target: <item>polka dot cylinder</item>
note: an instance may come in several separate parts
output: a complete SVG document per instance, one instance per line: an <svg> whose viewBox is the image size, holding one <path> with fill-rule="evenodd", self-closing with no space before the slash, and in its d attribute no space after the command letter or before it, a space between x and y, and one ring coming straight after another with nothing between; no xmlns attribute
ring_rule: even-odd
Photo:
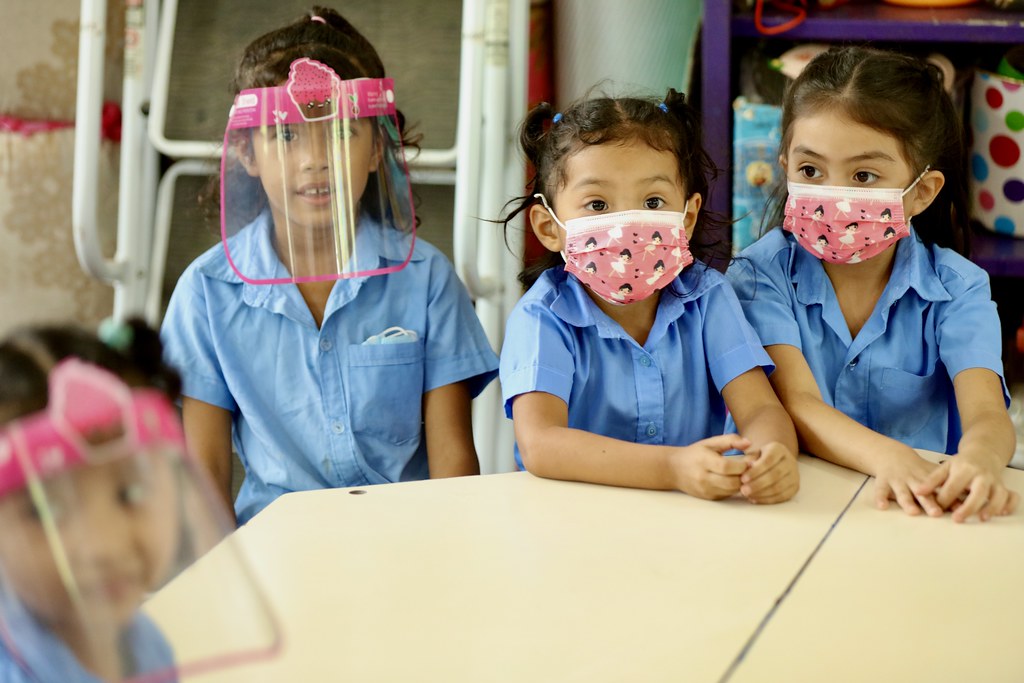
<svg viewBox="0 0 1024 683"><path fill-rule="evenodd" d="M971 124L973 141L970 157L970 181L972 216L987 228L998 233L1024 237L1024 161L1021 157L1024 150L1024 81L1004 77L996 74L978 70L975 75L971 97Z"/></svg>

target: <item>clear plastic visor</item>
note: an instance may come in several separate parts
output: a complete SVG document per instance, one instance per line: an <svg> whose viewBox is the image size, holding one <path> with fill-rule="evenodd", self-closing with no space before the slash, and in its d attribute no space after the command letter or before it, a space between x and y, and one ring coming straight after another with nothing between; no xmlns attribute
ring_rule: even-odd
<svg viewBox="0 0 1024 683"><path fill-rule="evenodd" d="M49 409L9 425L0 435L0 645L32 680L46 682L92 680L173 681L192 671L202 671L274 653L278 640L276 625L241 556L231 552L223 584L194 599L181 599L160 617L147 614L153 594L204 564L206 551L218 544L231 547L231 526L224 507L198 463L188 458L174 406L155 390L129 388L104 370L71 358L52 370ZM189 637L197 629L206 635L204 642L194 643Z"/></svg>
<svg viewBox="0 0 1024 683"><path fill-rule="evenodd" d="M404 267L412 253L415 219L409 179L395 110L393 85L390 79L362 79L341 81L327 66L305 58L294 63L288 84L277 87L242 91L235 100L225 138L221 175L222 241L233 269L244 281L260 284L327 280L388 273Z"/></svg>

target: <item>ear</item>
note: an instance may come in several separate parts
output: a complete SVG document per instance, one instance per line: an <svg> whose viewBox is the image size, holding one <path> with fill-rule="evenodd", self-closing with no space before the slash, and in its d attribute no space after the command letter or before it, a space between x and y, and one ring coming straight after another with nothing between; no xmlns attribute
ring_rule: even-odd
<svg viewBox="0 0 1024 683"><path fill-rule="evenodd" d="M915 186L904 199L905 215L909 218L919 215L934 201L944 185L944 176L940 171L930 170L924 174Z"/></svg>
<svg viewBox="0 0 1024 683"><path fill-rule="evenodd" d="M688 240L692 238L695 228L699 211L702 205L702 196L698 193L693 193L688 199L686 210L684 217L684 228Z"/></svg>
<svg viewBox="0 0 1024 683"><path fill-rule="evenodd" d="M566 232L557 224L548 210L538 201L529 208L529 219L534 233L542 245L551 252L560 252L564 250Z"/></svg>
<svg viewBox="0 0 1024 683"><path fill-rule="evenodd" d="M256 162L251 135L239 137L235 145L236 154L243 167L250 177L260 177L258 164Z"/></svg>
<svg viewBox="0 0 1024 683"><path fill-rule="evenodd" d="M783 171L784 177L788 177L788 161L786 156L780 153L778 161Z"/></svg>

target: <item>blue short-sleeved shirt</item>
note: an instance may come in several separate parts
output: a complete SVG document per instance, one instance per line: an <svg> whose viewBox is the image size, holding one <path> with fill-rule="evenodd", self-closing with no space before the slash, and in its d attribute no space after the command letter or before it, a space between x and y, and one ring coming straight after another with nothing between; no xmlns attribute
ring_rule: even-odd
<svg viewBox="0 0 1024 683"><path fill-rule="evenodd" d="M744 317L734 293L722 274L698 264L688 269L661 293L655 322L643 347L595 305L576 278L560 268L547 269L518 303L508 319L500 364L500 379L506 415L512 417L512 400L520 394L539 391L559 397L568 405L568 426L626 441L649 444L685 445L723 432L726 410L720 390L739 375L760 365L769 373L773 367L757 336Z"/></svg>
<svg viewBox="0 0 1024 683"><path fill-rule="evenodd" d="M67 646L25 609L19 602L8 597L3 599L5 615L4 621L0 626L0 683L101 683L100 679L85 669ZM175 663L172 650L163 635L152 621L140 612L122 632L120 645L131 658L130 665L137 674L171 670ZM160 680L175 681L176 676Z"/></svg>
<svg viewBox="0 0 1024 683"><path fill-rule="evenodd" d="M233 412L233 443L247 473L234 506L240 524L245 522L279 495L292 491L383 483L428 477L421 407L423 394L436 388L466 380L474 397L496 376L497 359L479 323L468 294L443 253L418 239L410 261L402 270L384 275L338 280L332 289L320 330L296 286L244 284L230 268L221 245L216 245L185 269L172 296L161 331L167 361L183 373L183 394ZM271 246L271 222L266 212L233 238L232 253L257 261L261 271L288 277ZM357 234L358 262L387 264L375 246L385 237L379 226L363 221ZM418 340L384 344L363 343L394 325L416 333Z"/></svg>
<svg viewBox="0 0 1024 683"><path fill-rule="evenodd" d="M727 272L747 316L765 345L786 344L802 349L825 402L869 428L916 448L955 454L961 434L952 378L967 368L987 368L1002 377L1000 322L991 295L987 273L951 249L925 245L914 232L897 243L891 276L875 309L854 340L840 309L834 290L820 261L803 249L791 235L777 228L743 251Z"/></svg>

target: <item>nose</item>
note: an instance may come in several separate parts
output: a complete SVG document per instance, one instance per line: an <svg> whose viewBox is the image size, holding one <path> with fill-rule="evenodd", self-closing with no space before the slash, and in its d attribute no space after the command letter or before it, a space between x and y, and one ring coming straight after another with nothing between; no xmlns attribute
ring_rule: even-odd
<svg viewBox="0 0 1024 683"><path fill-rule="evenodd" d="M301 170L306 171L318 171L327 169L330 165L330 156L331 144L325 132L311 130L306 137L305 144L300 146L301 162Z"/></svg>
<svg viewBox="0 0 1024 683"><path fill-rule="evenodd" d="M70 517L65 542L70 549L72 562L81 566L102 566L120 561L130 554L134 545L133 526L130 515L116 496L105 496L89 495L79 499L74 509L67 512Z"/></svg>

